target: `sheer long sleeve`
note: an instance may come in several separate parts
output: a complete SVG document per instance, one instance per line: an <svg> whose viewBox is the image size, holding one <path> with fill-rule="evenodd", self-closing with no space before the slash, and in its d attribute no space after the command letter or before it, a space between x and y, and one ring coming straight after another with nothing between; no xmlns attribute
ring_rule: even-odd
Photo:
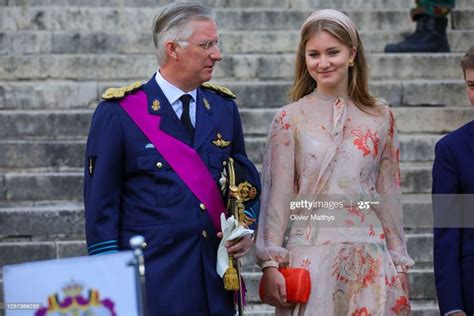
<svg viewBox="0 0 474 316"><path fill-rule="evenodd" d="M388 132L382 154L379 172L377 177L376 190L380 197L380 204L375 208L378 216L381 220L388 248L398 272L406 272L410 267L414 265L414 262L407 252L407 245L403 227L403 214L401 198L401 189L400 166L399 160L400 152L398 137L395 125L395 120L392 112L388 108L389 120Z"/></svg>
<svg viewBox="0 0 474 316"><path fill-rule="evenodd" d="M284 238L289 219L290 211L290 203L293 199L295 195L295 164L294 160L295 150L295 145L293 129L294 128L287 112L283 109L276 113L271 125L263 163L262 180L261 209L259 219L259 227L256 244L257 254L257 261L262 269L269 266L276 266L288 263L289 257L289 251L283 247Z"/></svg>

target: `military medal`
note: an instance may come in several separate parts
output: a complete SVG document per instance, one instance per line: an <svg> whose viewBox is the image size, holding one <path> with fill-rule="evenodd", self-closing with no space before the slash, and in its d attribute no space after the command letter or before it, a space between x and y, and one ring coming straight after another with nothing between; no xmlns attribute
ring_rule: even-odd
<svg viewBox="0 0 474 316"><path fill-rule="evenodd" d="M207 99L203 99L203 103L204 107L208 110L210 110L210 105Z"/></svg>
<svg viewBox="0 0 474 316"><path fill-rule="evenodd" d="M89 163L88 167L89 175L91 176L93 175L94 167L96 159L96 156L89 156Z"/></svg>
<svg viewBox="0 0 474 316"><path fill-rule="evenodd" d="M230 145L231 141L227 141L223 139L221 134L217 132L216 139L212 141L213 144L218 147L222 148L226 147Z"/></svg>
<svg viewBox="0 0 474 316"><path fill-rule="evenodd" d="M160 103L159 100L155 99L152 104L152 108L154 112L155 110L155 112L159 110L161 106L160 107Z"/></svg>

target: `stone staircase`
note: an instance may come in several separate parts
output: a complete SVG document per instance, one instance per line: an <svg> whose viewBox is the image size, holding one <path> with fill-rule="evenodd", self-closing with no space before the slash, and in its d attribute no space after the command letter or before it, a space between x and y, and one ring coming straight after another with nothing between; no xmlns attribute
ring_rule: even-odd
<svg viewBox="0 0 474 316"><path fill-rule="evenodd" d="M146 81L157 68L151 38L151 23L158 7L170 1L160 0L0 0L0 266L29 261L85 255L82 185L84 146L93 110L106 87L123 85L138 80ZM257 164L261 164L267 130L275 109L287 103L286 95L293 73L294 51L298 41L298 29L309 14L317 8L340 8L353 18L361 33L371 69L371 90L391 103L394 107L401 140L401 151L404 210L409 251L417 263L410 273L414 315L438 315L433 278L430 191L434 144L440 136L474 118L474 110L469 107L458 62L463 53L474 43L474 3L470 0L458 0L448 33L452 54L383 54L385 43L398 41L415 28L408 15L413 0L206 0L217 12L223 46L224 59L215 70L214 81L230 87L237 95L245 132L248 154ZM260 273L250 255L243 262L249 293L248 315L272 315L272 308L259 302L257 292ZM0 285L0 302L4 300Z"/></svg>

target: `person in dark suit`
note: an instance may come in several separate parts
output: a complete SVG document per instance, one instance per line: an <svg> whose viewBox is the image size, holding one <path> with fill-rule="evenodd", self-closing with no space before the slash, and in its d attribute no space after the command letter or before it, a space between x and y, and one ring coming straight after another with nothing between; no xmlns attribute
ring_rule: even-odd
<svg viewBox="0 0 474 316"><path fill-rule="evenodd" d="M446 30L448 25L448 16L455 7L455 0L415 0L416 7L410 10L411 19L416 23L416 30L400 42L387 44L384 49L386 53L410 53L421 52L425 53L446 52L450 51Z"/></svg>
<svg viewBox="0 0 474 316"><path fill-rule="evenodd" d="M434 264L435 280L439 306L442 315L474 315L474 228L472 219L474 214L474 200L471 196L474 192L474 120L447 135L437 142L435 150L435 160L433 168L433 184L432 188L434 217L435 226L434 231ZM466 83L467 94L471 105L474 105L474 46L472 46L461 61L461 65Z"/></svg>
<svg viewBox="0 0 474 316"><path fill-rule="evenodd" d="M215 64L222 59L214 11L207 6L197 3L174 2L164 7L154 21L153 37L160 68L146 84L136 83L126 87L106 91L93 116L87 143L84 189L87 246L90 255L100 254L129 249L129 239L135 235L143 235L148 245L144 248L148 315L234 315L234 292L224 290L223 280L216 271L216 259L219 242L220 215L225 209L220 187L223 183L222 169L230 157L243 169L251 193L245 203L246 216L256 218L258 210L257 194L260 190L259 176L254 164L247 158L239 113L232 92L226 88L209 84ZM246 255L253 242L249 235L234 242L228 242L227 251L236 258Z"/></svg>

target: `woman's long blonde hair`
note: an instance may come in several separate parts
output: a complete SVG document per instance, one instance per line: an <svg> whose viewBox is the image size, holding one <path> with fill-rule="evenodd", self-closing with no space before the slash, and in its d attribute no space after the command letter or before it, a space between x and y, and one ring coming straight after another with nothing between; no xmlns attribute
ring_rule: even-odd
<svg viewBox="0 0 474 316"><path fill-rule="evenodd" d="M320 20L310 21L304 25L301 31L301 36L296 55L295 72L294 81L289 93L289 97L292 102L299 100L302 97L314 91L317 86L316 82L310 75L307 68L305 57L306 44L312 36L318 32L325 31L332 35L351 49L356 46L357 50L353 66L349 68L349 76L348 95L359 109L365 112L369 108L376 107L377 99L370 94L368 90L368 67L364 52L363 46L358 33L356 29L357 43L352 43L349 33L339 24L330 20L322 19Z"/></svg>

